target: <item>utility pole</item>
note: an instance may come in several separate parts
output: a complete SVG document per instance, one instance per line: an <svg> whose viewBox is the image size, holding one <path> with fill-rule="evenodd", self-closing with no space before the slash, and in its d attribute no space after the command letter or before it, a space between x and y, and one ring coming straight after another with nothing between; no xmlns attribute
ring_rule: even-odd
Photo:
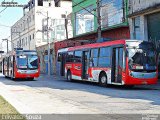
<svg viewBox="0 0 160 120"><path fill-rule="evenodd" d="M11 48L13 52L14 46L15 45L11 43ZM12 27L11 29L11 42L12 40Z"/></svg>
<svg viewBox="0 0 160 120"><path fill-rule="evenodd" d="M65 25L66 37L67 41L68 39L68 26L67 28L68 23L68 19L66 17L65 19Z"/></svg>
<svg viewBox="0 0 160 120"><path fill-rule="evenodd" d="M31 39L30 41L29 30L29 17L27 16L28 17L27 21L28 33L28 40L29 44L28 42L29 46L29 51L30 49L30 43Z"/></svg>
<svg viewBox="0 0 160 120"><path fill-rule="evenodd" d="M49 28L48 21L49 17L48 16L48 10L47 12L47 36L48 50L48 76L50 76L50 46L49 33L49 29L48 26Z"/></svg>
<svg viewBox="0 0 160 120"><path fill-rule="evenodd" d="M44 34L44 32L47 32L47 37L48 51L48 76L50 76L50 71L51 73L50 69L51 71L50 67L51 69L50 64L50 45L49 32L49 20L48 11L44 13L47 13L47 16L45 16L45 15L43 16L47 17L47 27L46 27L42 29L42 33ZM37 13L41 13L43 15L42 13L38 11L37 12ZM46 20L46 19L45 18L45 20ZM43 27L44 27L44 26L43 25Z"/></svg>
<svg viewBox="0 0 160 120"><path fill-rule="evenodd" d="M8 49L8 39L6 39L7 43L7 54L9 50Z"/></svg>
<svg viewBox="0 0 160 120"><path fill-rule="evenodd" d="M98 27L97 31L98 35L98 40L102 39L101 38L101 18L100 11L101 5L100 4L100 0L97 0L97 19Z"/></svg>
<svg viewBox="0 0 160 120"><path fill-rule="evenodd" d="M98 36L97 34L98 38L96 39L100 40L101 38L101 17L100 12L101 6L100 2L101 4L101 0L97 0L96 4L97 2L97 15L94 14L88 10L84 7L79 5L79 7L80 7L88 12L93 15L97 18L97 23L98 25L97 32ZM77 5L77 3L73 1L72 2Z"/></svg>

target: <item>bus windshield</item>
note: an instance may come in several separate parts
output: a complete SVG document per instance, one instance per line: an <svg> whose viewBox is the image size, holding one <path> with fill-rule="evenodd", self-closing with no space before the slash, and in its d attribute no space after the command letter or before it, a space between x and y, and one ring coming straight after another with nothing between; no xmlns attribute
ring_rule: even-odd
<svg viewBox="0 0 160 120"><path fill-rule="evenodd" d="M34 55L29 55L28 58L28 67L32 69L37 68L38 68L38 57Z"/></svg>
<svg viewBox="0 0 160 120"><path fill-rule="evenodd" d="M129 68L134 71L156 71L157 67L156 66L156 52L153 50L148 49L132 48L128 48L129 65Z"/></svg>
<svg viewBox="0 0 160 120"><path fill-rule="evenodd" d="M20 55L22 56L17 56L17 67L20 69L37 69L38 67L38 56L34 55L22 55L24 56Z"/></svg>
<svg viewBox="0 0 160 120"><path fill-rule="evenodd" d="M17 67L20 69L27 69L27 56L23 55L24 56L17 56Z"/></svg>

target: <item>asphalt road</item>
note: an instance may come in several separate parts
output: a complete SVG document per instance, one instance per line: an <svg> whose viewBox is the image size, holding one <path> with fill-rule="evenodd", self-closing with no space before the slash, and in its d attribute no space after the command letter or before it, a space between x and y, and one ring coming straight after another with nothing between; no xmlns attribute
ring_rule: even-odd
<svg viewBox="0 0 160 120"><path fill-rule="evenodd" d="M19 80L15 81L4 78L1 74L0 79L0 94L14 106L19 112L23 114L27 113L42 114L84 114L101 115L107 114L112 116L108 116L102 117L106 119L115 117L114 119L119 118L119 114L127 115L134 119L139 114L140 119L145 115L160 114L160 87L148 86L137 86L133 88L129 88L117 86L112 86L102 87L97 85L97 84L85 82L69 82L62 78L50 76L50 77L43 75L39 78L33 81L29 81ZM126 116L122 116L122 119L126 118ZM158 116L153 116L156 117Z"/></svg>

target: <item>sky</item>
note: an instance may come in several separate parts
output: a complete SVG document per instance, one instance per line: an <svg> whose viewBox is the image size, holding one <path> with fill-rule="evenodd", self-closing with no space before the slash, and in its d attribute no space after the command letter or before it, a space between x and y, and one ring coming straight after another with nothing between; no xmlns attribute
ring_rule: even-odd
<svg viewBox="0 0 160 120"><path fill-rule="evenodd" d="M9 37L11 33L9 32L11 31L10 28L11 26L23 16L23 8L19 7L8 7L8 8L4 10L4 11L0 13L0 50L2 50L6 51L6 45L7 47L5 40L3 43L2 40L3 39L9 38L10 41L12 39ZM29 0L14 0L14 2L18 2L18 4L27 4ZM0 11L2 11L4 8L5 7L0 7ZM6 2L10 2L13 0L5 0L5 1ZM1 3L2 1L3 3L4 0L0 0L0 5ZM11 50L11 45L9 45L9 46ZM9 27L5 27L5 26L9 26Z"/></svg>

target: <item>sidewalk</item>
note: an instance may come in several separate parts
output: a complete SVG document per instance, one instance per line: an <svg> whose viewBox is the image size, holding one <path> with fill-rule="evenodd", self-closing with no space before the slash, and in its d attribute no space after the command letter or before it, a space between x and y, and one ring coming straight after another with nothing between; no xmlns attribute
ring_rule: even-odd
<svg viewBox="0 0 160 120"><path fill-rule="evenodd" d="M52 75L48 76L47 74L41 74L39 78L37 79L40 80L47 80L45 79L50 80L66 80L65 77L56 75Z"/></svg>
<svg viewBox="0 0 160 120"><path fill-rule="evenodd" d="M109 109L113 110L116 107L115 111L119 112L126 112L129 106L129 111L132 110L132 112L137 112L136 108L137 109L140 109L139 106L146 104L146 106L151 106L152 108L156 107L149 104L151 100L153 104L159 105L159 96L158 96L160 88L160 82L156 85L150 85L136 86L132 89L124 89L113 87L106 88L104 87L99 87L98 85L94 85L72 82L68 82L62 77L52 75L50 76L42 74L39 78L34 81L13 81L9 79L6 79L0 75L0 94L13 106L22 114L30 114L28 113L37 114L92 114L102 114L108 111L112 113ZM145 93L150 95L149 97L144 95ZM135 107L136 109L131 109L130 107ZM122 106L125 106L123 111ZM157 110L155 108L154 112ZM134 106L130 104L134 104ZM141 101L136 101L139 100Z"/></svg>
<svg viewBox="0 0 160 120"><path fill-rule="evenodd" d="M47 89L49 92L50 88L46 87L43 87L44 82L40 82L44 79L50 80L54 80L54 77L56 76L51 76L49 77L45 75L42 75L37 81L24 81L24 83L23 85L23 81L17 82L19 81L13 81L9 79L6 79L1 76L0 77L0 95L2 95L11 105L17 109L17 111L21 113L22 114L88 114L86 113L91 114L99 113L101 111L91 109L85 106L73 101L71 101L60 99L60 97L51 93L47 92ZM36 86L27 86L27 83L32 84L30 83L34 82L34 85L38 85ZM49 82L45 84L47 85L48 83L48 87L50 83ZM54 88L55 90L57 89L55 88ZM46 90L46 92L43 91Z"/></svg>
<svg viewBox="0 0 160 120"><path fill-rule="evenodd" d="M46 80L44 79L53 80L67 80L63 77L61 76L51 75L49 78L49 76L45 74L41 74L41 77L40 75L39 80ZM160 90L160 79L159 79L157 84L153 85L138 85L134 86L136 87L144 89L142 88L150 89L154 89L152 90L156 89L154 90Z"/></svg>

